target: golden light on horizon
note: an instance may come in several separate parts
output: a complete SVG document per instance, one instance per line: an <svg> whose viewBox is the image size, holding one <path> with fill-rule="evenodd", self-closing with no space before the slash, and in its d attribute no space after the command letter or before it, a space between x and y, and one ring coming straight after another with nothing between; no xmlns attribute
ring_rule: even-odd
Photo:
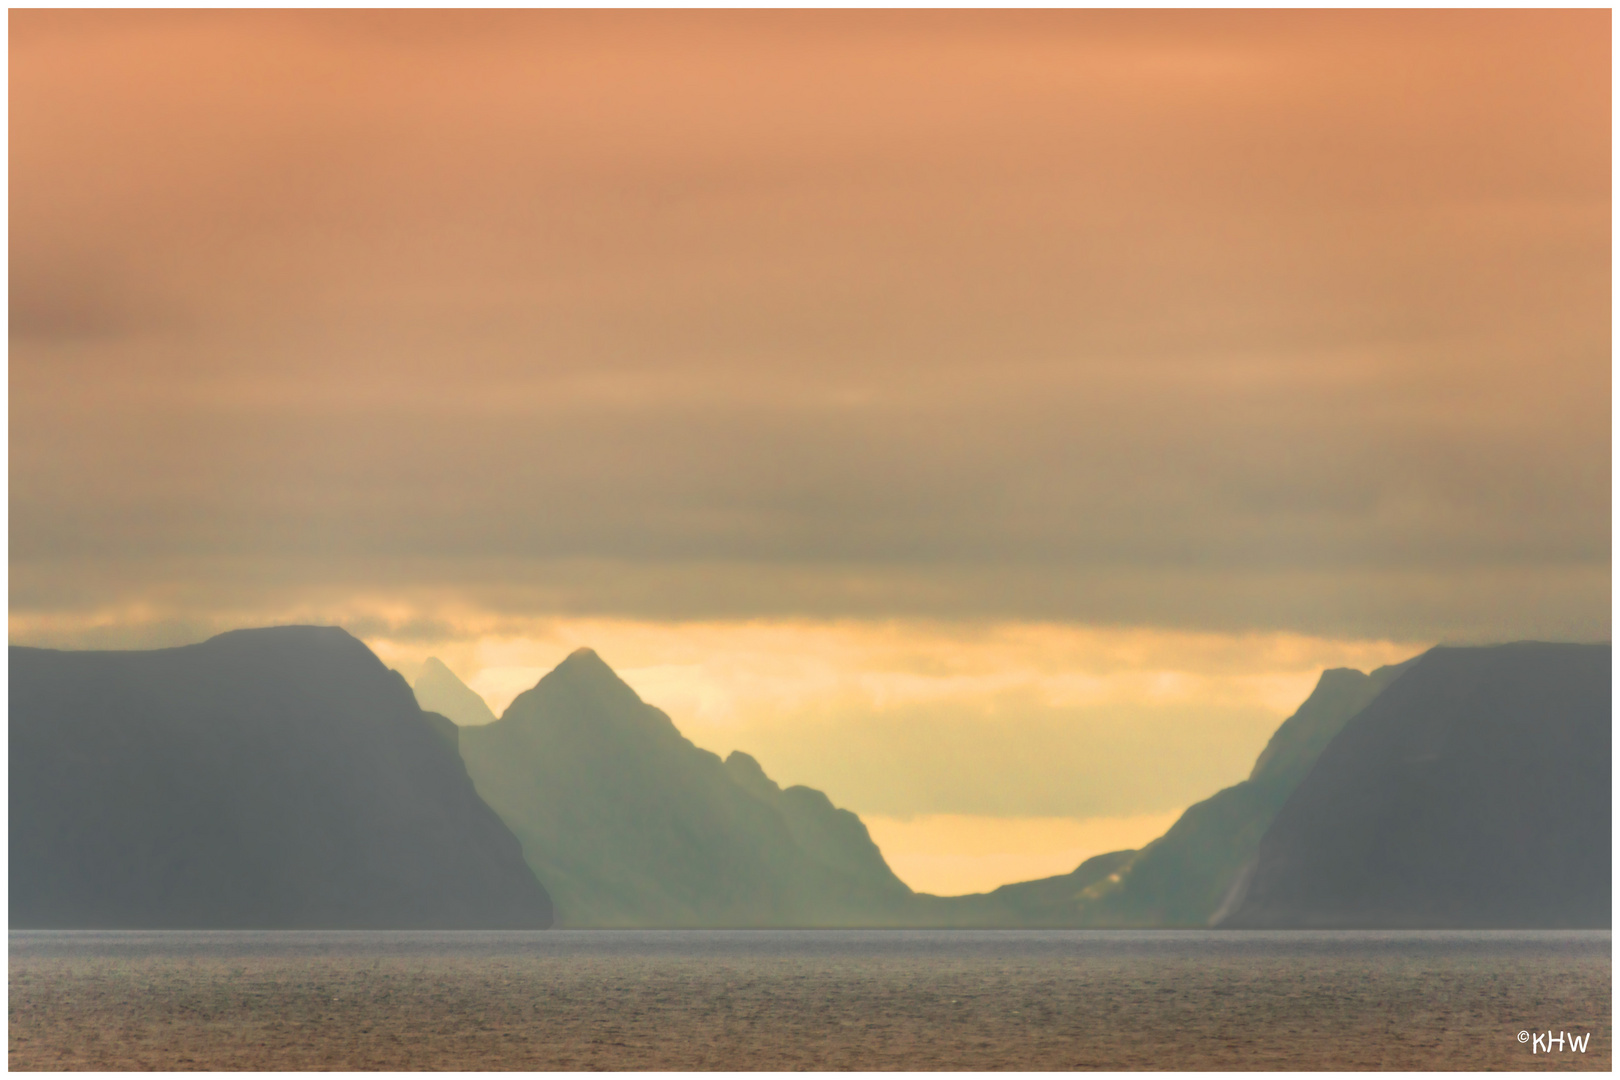
<svg viewBox="0 0 1620 1080"><path fill-rule="evenodd" d="M1351 666L1366 670L1411 658L1427 647L1421 643L1339 641L1286 634L1234 635L1030 624L802 622L673 623L587 619L538 621L522 633L505 621L502 633L480 636L470 619L462 638L431 641L369 638L376 653L410 678L429 654L445 662L499 713L575 648L592 647L649 703L665 711L685 737L723 757L735 749L751 754L780 785L806 784L859 814L896 873L916 890L955 895L1069 871L1090 855L1141 845L1161 834L1186 806L1244 778L1273 730L1307 697L1325 667Z"/></svg>
<svg viewBox="0 0 1620 1080"><path fill-rule="evenodd" d="M990 891L1001 885L1070 873L1086 859L1112 851L1138 848L1164 834L1180 813L1129 816L1082 819L1062 818L992 818L963 815L919 815L907 819L870 815L862 818L895 874L916 891L945 896Z"/></svg>

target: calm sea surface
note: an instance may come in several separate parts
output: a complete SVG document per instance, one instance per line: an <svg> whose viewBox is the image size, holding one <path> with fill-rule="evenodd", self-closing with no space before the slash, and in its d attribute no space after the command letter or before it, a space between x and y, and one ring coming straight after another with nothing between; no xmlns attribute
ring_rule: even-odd
<svg viewBox="0 0 1620 1080"><path fill-rule="evenodd" d="M1600 932L888 931L550 931L542 932L12 932L9 963L9 1064L12 1069L564 1069L1024 1069L1609 1069L1611 1064L1611 933ZM1590 1037L1585 1050L1539 1048L1548 1031Z"/></svg>

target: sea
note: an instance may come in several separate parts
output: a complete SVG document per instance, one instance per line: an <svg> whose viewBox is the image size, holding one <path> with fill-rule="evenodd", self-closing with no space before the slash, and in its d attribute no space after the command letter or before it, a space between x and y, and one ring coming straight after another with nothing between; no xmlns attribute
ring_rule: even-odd
<svg viewBox="0 0 1620 1080"><path fill-rule="evenodd" d="M1034 1070L1610 1070L1612 1063L1610 931L715 931L550 931L535 932L12 931L9 943L9 1068L16 1070Z"/></svg>

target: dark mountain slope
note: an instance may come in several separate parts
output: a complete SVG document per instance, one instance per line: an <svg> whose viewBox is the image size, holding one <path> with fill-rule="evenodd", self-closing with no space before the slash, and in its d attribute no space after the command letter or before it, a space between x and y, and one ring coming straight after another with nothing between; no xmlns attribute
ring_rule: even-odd
<svg viewBox="0 0 1620 1080"><path fill-rule="evenodd" d="M989 893L962 897L932 898L922 907L931 921L950 926L1147 927L1207 926L1245 864L1252 860L1269 823L1320 752L1347 721L1414 661L1365 674L1351 669L1328 669L1298 711L1281 725L1257 761L1250 778L1188 808L1167 833L1141 849L1113 852L1088 859L1070 874L1004 886Z"/></svg>
<svg viewBox="0 0 1620 1080"><path fill-rule="evenodd" d="M863 854L839 812L782 791L740 761L729 770L717 756L685 740L665 714L641 701L591 650L579 650L517 699L495 724L461 730L461 751L480 792L522 840L526 857L556 899L561 926L793 926L878 924L896 901L896 882L880 859Z"/></svg>
<svg viewBox="0 0 1620 1080"><path fill-rule="evenodd" d="M1308 699L1277 730L1257 760L1250 778L1188 808L1166 834L1148 845L1121 871L1117 886L1107 889L1086 909L1087 926L1205 926L1217 914L1240 872L1254 857L1270 822L1323 750L1348 721L1396 679L1414 660L1364 673L1349 668L1325 670Z"/></svg>
<svg viewBox="0 0 1620 1080"><path fill-rule="evenodd" d="M10 918L12 927L104 927L501 928L544 927L551 922L551 900L524 863L515 837L477 795L446 731L418 708L405 681L341 629L281 627L228 633L194 646L145 652L65 652L15 647L10 649Z"/></svg>
<svg viewBox="0 0 1620 1080"><path fill-rule="evenodd" d="M1321 753L1351 718L1369 704L1404 672L1418 662L1418 656L1398 664L1382 666L1367 674L1346 667L1324 671L1312 693L1296 712L1279 727L1257 759L1248 780L1259 783L1279 781L1290 790L1299 783L1314 765Z"/></svg>
<svg viewBox="0 0 1620 1080"><path fill-rule="evenodd" d="M1609 927L1611 907L1611 653L1608 645L1515 644L1489 648L1434 648L1343 728L1283 806L1261 843L1253 875L1222 925L1240 927Z"/></svg>

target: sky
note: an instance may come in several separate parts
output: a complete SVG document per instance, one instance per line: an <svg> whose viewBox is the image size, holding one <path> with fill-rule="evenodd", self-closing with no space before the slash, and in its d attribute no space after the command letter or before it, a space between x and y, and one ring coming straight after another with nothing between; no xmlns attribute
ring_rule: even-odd
<svg viewBox="0 0 1620 1080"><path fill-rule="evenodd" d="M816 785L863 815L908 882L980 883L1156 833L1168 815L1241 776L1324 666L1376 667L1441 643L1610 637L1610 16L1608 12L10 12L10 641L64 647L158 647L241 626L298 621L343 624L406 674L437 654L498 708L579 644L589 644L701 746L748 749L778 780Z"/></svg>

